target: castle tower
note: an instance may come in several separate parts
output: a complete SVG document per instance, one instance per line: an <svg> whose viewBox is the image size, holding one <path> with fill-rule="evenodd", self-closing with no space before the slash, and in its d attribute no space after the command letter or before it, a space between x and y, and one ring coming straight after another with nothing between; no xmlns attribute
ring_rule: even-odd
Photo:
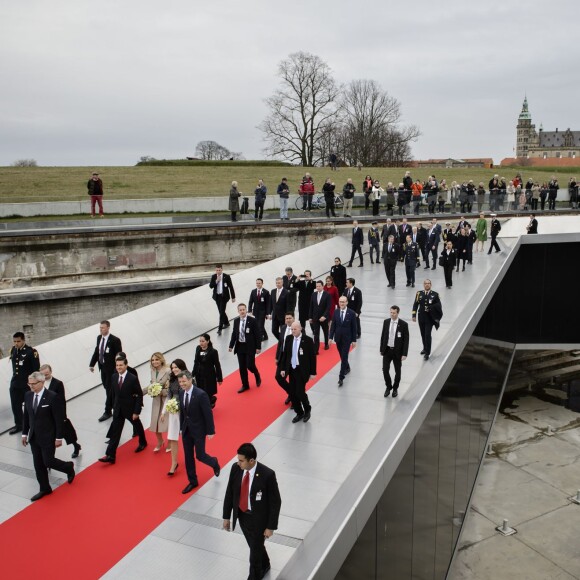
<svg viewBox="0 0 580 580"><path fill-rule="evenodd" d="M536 134L535 130L535 126L532 122L531 115L528 109L527 95L524 99L521 112L518 119L517 130L516 153L516 157L528 158L528 149L531 143L535 141Z"/></svg>

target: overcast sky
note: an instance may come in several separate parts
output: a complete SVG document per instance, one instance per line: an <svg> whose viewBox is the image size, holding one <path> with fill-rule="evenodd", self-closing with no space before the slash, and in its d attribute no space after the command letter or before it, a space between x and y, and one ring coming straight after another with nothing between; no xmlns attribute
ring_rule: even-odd
<svg viewBox="0 0 580 580"><path fill-rule="evenodd" d="M471 2L464 0L434 0L384 1L297 0L285 3L263 0L166 1L152 0L51 0L10 1L0 3L0 166L22 158L35 158L40 165L133 165L143 154L161 158L180 158L193 155L197 141L211 139L249 158L262 158L263 139L256 127L267 113L263 100L275 90L277 64L291 53L302 50L316 54L330 65L338 82L372 78L401 102L405 122L418 125L423 134L413 148L414 157L492 157L496 163L514 152L516 123L525 92L536 127L580 130L578 57L580 2L576 0L514 0Z"/></svg>

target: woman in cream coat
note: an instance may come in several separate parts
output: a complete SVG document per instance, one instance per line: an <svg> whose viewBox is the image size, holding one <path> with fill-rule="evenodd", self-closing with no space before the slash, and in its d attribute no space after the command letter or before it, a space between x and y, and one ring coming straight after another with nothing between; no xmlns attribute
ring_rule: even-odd
<svg viewBox="0 0 580 580"><path fill-rule="evenodd" d="M150 431L154 432L157 438L157 447L153 450L156 454L162 447L164 442L162 433L167 432L167 424L161 420L168 392L168 386L170 375L170 371L163 355L161 352L156 352L151 356L150 363L151 376L150 385L157 383L162 385L163 389L160 395L152 398L151 422L149 428ZM143 394L147 395L147 388L143 388Z"/></svg>
<svg viewBox="0 0 580 580"><path fill-rule="evenodd" d="M171 467L168 476L173 476L178 466L178 453L179 445L178 445L180 429L180 413L171 414L167 412L164 407L161 419L162 422L168 425L168 432L167 436L168 446L167 451L171 453ZM168 387L168 395L167 400L174 398L179 402L179 390L178 375L183 371L188 370L185 362L181 359L176 359L170 363L170 379Z"/></svg>

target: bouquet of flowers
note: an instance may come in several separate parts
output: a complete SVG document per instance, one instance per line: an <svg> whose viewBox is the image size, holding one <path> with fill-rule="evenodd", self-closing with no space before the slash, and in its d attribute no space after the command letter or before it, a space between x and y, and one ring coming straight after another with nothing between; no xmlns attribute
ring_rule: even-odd
<svg viewBox="0 0 580 580"><path fill-rule="evenodd" d="M173 414L179 413L179 402L177 398L172 398L166 403L165 408L166 412Z"/></svg>
<svg viewBox="0 0 580 580"><path fill-rule="evenodd" d="M162 385L158 383L154 383L150 385L149 385L147 389L147 391L148 395L152 397L156 397L160 395L163 389Z"/></svg>

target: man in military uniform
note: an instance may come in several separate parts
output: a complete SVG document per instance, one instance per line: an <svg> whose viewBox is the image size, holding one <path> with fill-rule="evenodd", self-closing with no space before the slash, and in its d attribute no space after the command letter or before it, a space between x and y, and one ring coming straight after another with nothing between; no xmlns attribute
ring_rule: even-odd
<svg viewBox="0 0 580 580"><path fill-rule="evenodd" d="M380 265L380 255L381 255L379 243L380 239L380 232L378 228L378 223L375 221L373 221L371 227L368 232L368 239L370 251L370 260L373 265L373 251L376 252L376 263Z"/></svg>
<svg viewBox="0 0 580 580"><path fill-rule="evenodd" d="M500 247L496 239L498 235L501 230L501 225L495 213L491 214L492 219L490 229L491 243L490 248L488 252L488 255L492 253L492 249L496 248L495 249L496 253L501 251Z"/></svg>
<svg viewBox="0 0 580 580"><path fill-rule="evenodd" d="M427 279L424 282L424 291L418 291L415 298L412 311L412 321L416 323L418 314L419 324L423 345L423 349L420 354L424 355L425 362L430 358L432 340L431 335L433 326L438 329L443 314L441 302L438 293L431 290L431 280Z"/></svg>
<svg viewBox="0 0 580 580"><path fill-rule="evenodd" d="M413 240L411 235L407 235L405 244L403 250L407 282L406 286L415 288L415 272L419 258L419 245L415 242Z"/></svg>
<svg viewBox="0 0 580 580"><path fill-rule="evenodd" d="M34 372L39 371L40 363L38 352L33 348L29 346L25 343L25 335L21 332L16 332L13 336L13 347L11 348L9 357L12 365L12 377L10 385L10 394L11 404L15 425L8 433L12 435L22 431L23 421L23 406L26 392L30 390L28 386L28 377Z"/></svg>

